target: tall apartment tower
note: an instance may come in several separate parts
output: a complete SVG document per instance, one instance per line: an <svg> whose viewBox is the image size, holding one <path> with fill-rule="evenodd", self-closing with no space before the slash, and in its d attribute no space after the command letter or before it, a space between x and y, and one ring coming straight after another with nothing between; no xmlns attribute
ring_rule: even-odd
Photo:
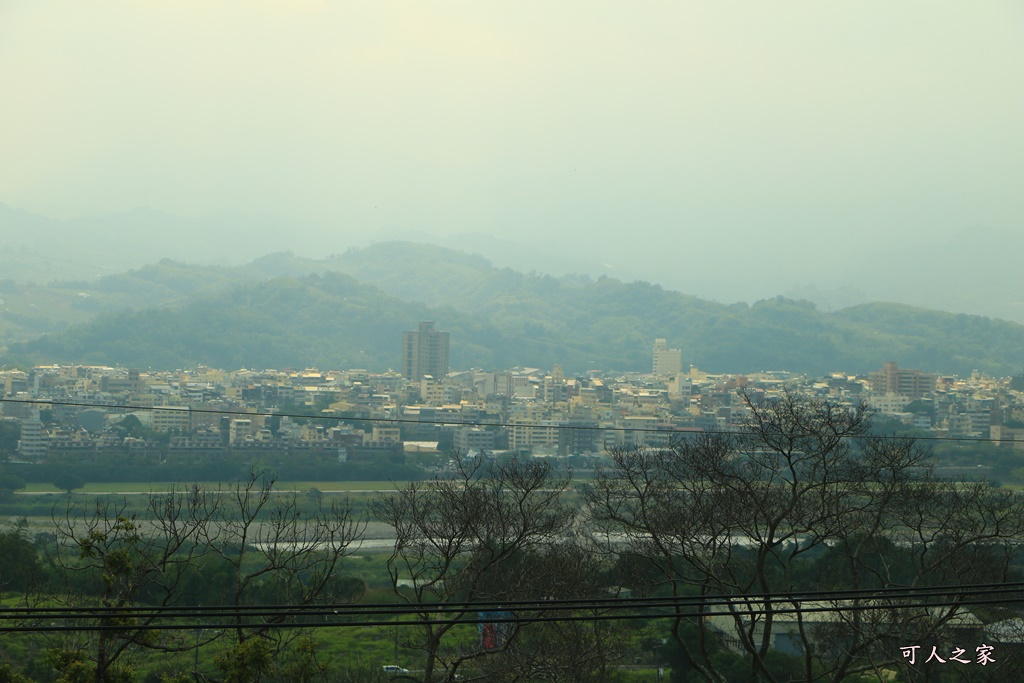
<svg viewBox="0 0 1024 683"><path fill-rule="evenodd" d="M419 380L425 375L430 375L437 379L444 379L449 373L449 333L435 330L433 321L419 322L418 331L407 331L403 333L402 352L402 375L410 380Z"/></svg>
<svg viewBox="0 0 1024 683"><path fill-rule="evenodd" d="M658 375L674 375L682 372L682 353L680 349L672 349L668 348L666 339L659 338L655 340L653 351L653 374Z"/></svg>
<svg viewBox="0 0 1024 683"><path fill-rule="evenodd" d="M937 376L922 371L899 368L895 362L886 362L881 371L869 373L869 384L873 393L888 393L906 396L912 399L916 399L935 390Z"/></svg>
<svg viewBox="0 0 1024 683"><path fill-rule="evenodd" d="M22 418L20 422L20 436L17 446L17 452L21 458L34 461L42 459L47 455L49 440L48 435L40 420L39 409L32 408L28 417Z"/></svg>

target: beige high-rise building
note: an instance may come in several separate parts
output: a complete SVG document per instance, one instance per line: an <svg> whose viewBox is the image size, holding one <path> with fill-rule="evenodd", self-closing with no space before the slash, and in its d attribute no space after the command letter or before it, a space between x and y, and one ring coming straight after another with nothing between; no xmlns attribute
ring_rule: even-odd
<svg viewBox="0 0 1024 683"><path fill-rule="evenodd" d="M879 394L895 394L916 399L935 390L937 376L917 370L899 368L895 362L885 362L882 371L869 373L868 377L872 393Z"/></svg>
<svg viewBox="0 0 1024 683"><path fill-rule="evenodd" d="M438 380L442 380L447 377L449 370L449 333L435 330L433 321L420 322L418 331L407 331L403 333L402 352L402 372L404 377L417 381L425 375L429 375Z"/></svg>
<svg viewBox="0 0 1024 683"><path fill-rule="evenodd" d="M653 374L658 375L674 375L682 372L682 351L679 349L672 349L668 348L666 339L659 338L655 340L653 351Z"/></svg>

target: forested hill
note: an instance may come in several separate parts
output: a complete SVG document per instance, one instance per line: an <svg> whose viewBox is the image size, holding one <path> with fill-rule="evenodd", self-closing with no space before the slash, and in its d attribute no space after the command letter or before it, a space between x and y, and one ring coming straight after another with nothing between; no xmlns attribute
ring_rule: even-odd
<svg viewBox="0 0 1024 683"><path fill-rule="evenodd" d="M995 374L1011 374L1024 367L1024 326L991 319L884 304L861 306L833 313L818 311L811 303L775 298L749 305L712 303L647 284L581 277L554 278L492 268L482 259L435 248L423 253L404 245L407 261L391 252L389 279L372 251L335 257L336 270L350 266L370 280L388 280L391 291L419 301L409 302L341 273L264 278L322 263L280 255L253 263L243 277L204 270L208 286L183 285L160 307L101 314L90 321L11 346L4 362L96 363L169 369L204 364L221 367L363 367L374 370L398 367L401 332L429 319L451 334L452 367L498 369L518 365L548 368L559 362L571 372L599 369L649 371L653 338L663 337L684 351L684 362L711 371L750 372L769 368L818 374L830 371L865 372L891 359L906 367L949 373L966 373L976 369Z"/></svg>

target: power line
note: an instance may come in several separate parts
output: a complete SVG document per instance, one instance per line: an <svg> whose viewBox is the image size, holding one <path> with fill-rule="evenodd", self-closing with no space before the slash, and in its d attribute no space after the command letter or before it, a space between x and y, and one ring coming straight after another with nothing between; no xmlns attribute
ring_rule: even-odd
<svg viewBox="0 0 1024 683"><path fill-rule="evenodd" d="M0 619L0 632L178 630L252 628L303 628L480 624L506 623L517 624L666 619L708 618L721 616L743 619L765 616L793 615L800 620L807 614L861 611L892 611L950 607L954 608L1024 603L1024 597L974 598L959 597L927 602L910 602L905 599L889 602L867 600L844 604L801 606L800 602L781 598L769 606L769 601L753 601L745 596L735 596L730 599L676 599L657 604L637 605L626 599L617 605L580 603L543 606L535 602L524 608L515 603L495 603L491 609L483 609L483 604L464 604L455 608L441 609L442 605L422 604L384 610L361 612L352 605L341 606L345 612L332 608L300 609L294 608L263 612L231 610L220 613L207 613L206 618L227 618L231 621L196 621L201 615L188 611L184 615L142 611L134 613L122 609L112 614L98 609L91 614L51 612L42 611L32 615L6 615ZM49 624L23 623L31 618L49 620ZM189 620L161 624L158 620L176 618ZM100 619L99 623L81 623L87 619ZM260 616L271 621L250 621ZM13 626L5 625L9 621L23 622ZM135 619L149 620L142 623L129 623ZM378 617L367 619L352 618L361 616ZM288 620L301 617L308 621ZM77 618L82 622L67 624ZM593 614L578 614L591 610Z"/></svg>
<svg viewBox="0 0 1024 683"><path fill-rule="evenodd" d="M560 422L555 424L490 421L419 420L407 418L364 417L272 412L247 409L229 410L183 406L135 406L128 404L109 404L41 399L32 400L0 398L0 403L116 409L135 411L163 411L180 413L184 410L194 413L233 416L283 417L301 419L376 423L385 424L412 424L417 425L521 428L632 433L648 433L683 436L694 435L735 435L743 432L726 430L710 430L701 428L675 427L664 429L648 427L629 427L590 425L576 425ZM926 436L843 434L835 436L842 439L891 440L911 439L915 441L989 443L1016 443L1014 438Z"/></svg>
<svg viewBox="0 0 1024 683"><path fill-rule="evenodd" d="M226 611L234 615L245 613L276 613L306 610L345 610L363 613L429 612L462 611L469 609L496 609L503 608L547 610L575 609L585 607L660 606L686 604L713 605L761 602L787 602L794 603L825 600L902 599L975 595L1020 594L1024 600L1024 581L977 584L947 584L932 586L918 586L789 591L781 592L756 592L695 596L670 596L542 599L524 600L505 600L451 601L444 603L339 603L288 605L267 604L230 606L220 605L129 607L72 607L57 609L46 607L0 607L0 618L17 615L58 613L65 616L75 615L94 616L98 613L105 615L144 614L160 614L166 616L193 616L198 613L217 615Z"/></svg>
<svg viewBox="0 0 1024 683"><path fill-rule="evenodd" d="M814 590L692 596L676 596L584 598L517 600L450 601L445 603L341 603L290 605L275 605L271 604L230 606L221 605L207 606L99 607L72 607L55 610L51 608L11 607L0 608L0 616L15 614L47 614L55 611L63 615L94 615L98 612L107 615L154 613L175 616L189 616L199 613L215 614L227 610L230 614L303 610L356 610L369 613L422 612L441 612L454 610L511 608L549 610L601 606L660 606L690 603L704 605L731 604L739 602L799 602L825 600L898 599L918 599L924 597L937 597L1018 593L1024 596L1024 582L998 582L1000 583L846 589Z"/></svg>

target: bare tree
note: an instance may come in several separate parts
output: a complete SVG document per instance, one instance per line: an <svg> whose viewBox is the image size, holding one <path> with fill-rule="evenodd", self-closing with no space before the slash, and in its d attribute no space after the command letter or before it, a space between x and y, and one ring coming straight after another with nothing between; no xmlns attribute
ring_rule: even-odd
<svg viewBox="0 0 1024 683"><path fill-rule="evenodd" d="M878 589L999 580L1007 574L1012 546L1024 533L1024 506L1016 497L983 484L943 482L931 473L928 453L910 439L866 439L870 415L864 406L849 407L784 392L779 399L761 404L743 394L750 416L741 430L728 434L704 434L661 450L637 448L612 452L612 467L600 472L585 496L595 524L616 551L652 563L666 588L675 596L735 596L734 600L715 608L731 615L723 619L684 619L680 608L671 633L689 666L708 682L725 680L716 658L724 642L744 656L751 680L777 680L768 660L778 634L785 632L801 653L804 680L840 680L901 663L896 638L933 639L961 613L956 605L929 611L902 603L887 605L865 599L832 604L836 619L825 625L813 618L811 606L776 596L817 589L856 588ZM826 562L833 571L815 576L807 568Z"/></svg>
<svg viewBox="0 0 1024 683"><path fill-rule="evenodd" d="M388 564L392 585L400 600L423 607L416 617L424 623L418 645L424 652L424 681L453 680L463 666L499 651L507 651L520 630L515 625L502 622L501 610L489 609L495 621L496 636L491 643L462 649L442 647L446 637L460 621L477 618L479 612L471 607L441 614L434 609L438 605L523 599L544 590L557 591L570 574L546 584L538 575L545 563L536 561L569 539L574 520L573 510L562 499L570 478L557 475L546 462L536 460L493 463L456 457L454 476L425 482L410 482L391 494L385 494L372 504L372 514L395 529L396 543Z"/></svg>
<svg viewBox="0 0 1024 683"><path fill-rule="evenodd" d="M48 559L58 570L65 589L47 593L46 598L70 606L86 605L112 609L136 606L144 594L148 604L164 606L175 604L179 600L182 581L190 568L203 561L204 550L197 543L199 531L209 522L207 493L197 486L149 496L145 512L133 510L127 501L112 502L104 497L82 512L72 501L67 504L62 514L53 516L56 542L48 548ZM91 633L76 634L71 641L62 643L55 661L67 674L73 669L100 682L130 678L131 668L124 662L141 649L182 652L197 646L195 641L144 629L154 618L122 618L112 611L106 616L101 610L97 622L104 629Z"/></svg>
<svg viewBox="0 0 1024 683"><path fill-rule="evenodd" d="M595 683L614 679L618 672L614 665L622 660L632 644L635 628L632 622L606 620L599 618L608 614L608 605L583 607L591 599L611 597L602 579L606 569L604 556L586 538L567 534L564 540L537 553L524 554L502 572L529 579L515 599L547 603L544 609L518 609L514 615L521 620L506 647L498 648L473 662L473 670L481 680L509 683L528 681L548 681L554 683L590 682ZM559 608L558 600L580 601Z"/></svg>
<svg viewBox="0 0 1024 683"><path fill-rule="evenodd" d="M340 575L343 560L362 533L366 522L355 516L347 502L325 505L322 499L303 501L293 492L275 493L273 478L253 471L245 482L211 492L199 486L150 495L145 511L133 509L127 501L100 499L85 513L70 501L62 515L53 518L57 541L50 548L50 559L66 580L62 601L68 605L92 604L107 608L182 604L197 576L225 581L218 602L231 608L257 603L298 606L355 599L352 583ZM208 644L222 635L217 631L197 640L170 632L143 629L154 617L125 619L113 613L99 616L100 631L76 635L59 646L55 664L69 680L87 670L96 681L129 680L131 668L125 663L134 652L144 649L182 652ZM248 618L239 614L235 619L233 645L217 660L233 671L264 651L273 662L285 647L304 634L298 629L288 629L286 617ZM302 662L294 661L288 666L318 671L323 669L303 640L295 653L312 655Z"/></svg>
<svg viewBox="0 0 1024 683"><path fill-rule="evenodd" d="M199 543L216 557L221 568L227 568L228 582L224 603L234 607L250 606L255 601L295 606L348 601L357 597L351 593L352 587L340 574L344 558L349 555L365 529L365 520L354 515L348 500L326 504L323 498L301 497L293 491L274 492L274 476L252 470L246 480L220 490L209 498L208 521L197 532ZM297 630L276 628L286 622L285 617L275 616L255 622L239 616L235 619L234 640L237 646L254 637L273 640L272 655L301 634Z"/></svg>

